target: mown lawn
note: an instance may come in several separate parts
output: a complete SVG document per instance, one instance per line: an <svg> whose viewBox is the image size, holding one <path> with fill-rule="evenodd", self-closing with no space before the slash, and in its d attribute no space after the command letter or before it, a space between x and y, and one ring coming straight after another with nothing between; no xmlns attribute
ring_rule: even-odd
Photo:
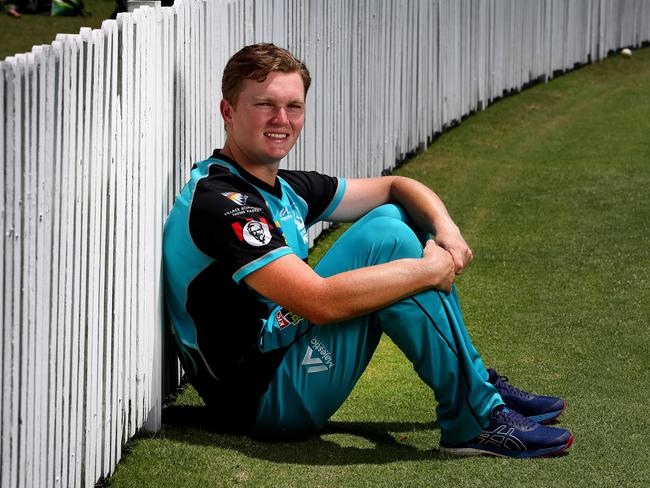
<svg viewBox="0 0 650 488"><path fill-rule="evenodd" d="M0 13L0 61L9 56L19 53L30 52L33 45L49 44L53 41L58 33L65 33L78 34L81 27L99 28L104 20L110 17L117 5L114 0L84 0L85 7L90 16L86 17L52 17L48 15L24 15L19 19L10 18L3 9Z"/></svg>
<svg viewBox="0 0 650 488"><path fill-rule="evenodd" d="M636 51L630 60L613 57L500 101L439 137L429 148L396 171L424 182L443 197L477 257L458 283L468 329L486 362L508 375L515 384L537 391L564 395L569 406L559 425L573 430L575 442L567 455L556 458L524 461L484 458L441 460L437 451L439 437L432 395L419 381L408 363L388 340L384 340L353 394L320 435L300 443L262 443L201 428L202 404L190 387L164 410L164 428L154 435L143 435L130 443L114 477L107 482L112 487L187 487L266 486L270 487L579 486L649 486L650 374L648 313L650 301L650 48ZM329 239L324 239L316 253L327 247Z"/></svg>

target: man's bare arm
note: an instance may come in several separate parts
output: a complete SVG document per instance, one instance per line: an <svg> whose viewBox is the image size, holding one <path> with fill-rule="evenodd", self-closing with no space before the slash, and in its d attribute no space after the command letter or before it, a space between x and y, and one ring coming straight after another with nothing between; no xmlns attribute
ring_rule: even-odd
<svg viewBox="0 0 650 488"><path fill-rule="evenodd" d="M398 176L387 176L374 178L348 180L344 197L330 219L334 221L355 221L366 213L380 205L391 202L400 204L419 227L433 235L437 244L451 254L454 262L456 274L460 274L473 258L472 252L462 236L458 228L451 218L443 202L434 192L424 185L412 179Z"/></svg>
<svg viewBox="0 0 650 488"><path fill-rule="evenodd" d="M335 322L366 314L426 289L450 291L455 278L473 258L471 252L439 197L424 185L408 178L391 176L376 178L347 180L346 190L342 201L329 219L335 221L354 221L384 203L393 202L400 204L419 227L435 236L435 241L428 241L421 258L403 259L379 265L353 270L323 279L298 258L292 255L282 257L259 269L244 279L248 285L271 300L317 324Z"/></svg>
<svg viewBox="0 0 650 488"><path fill-rule="evenodd" d="M382 264L349 271L326 278L321 277L295 255L286 255L266 265L245 277L246 284L267 298L316 324L323 324L340 321L367 314L409 296L424 290L433 288L450 292L454 279L454 266L450 254L430 240L425 247L422 258L402 259Z"/></svg>

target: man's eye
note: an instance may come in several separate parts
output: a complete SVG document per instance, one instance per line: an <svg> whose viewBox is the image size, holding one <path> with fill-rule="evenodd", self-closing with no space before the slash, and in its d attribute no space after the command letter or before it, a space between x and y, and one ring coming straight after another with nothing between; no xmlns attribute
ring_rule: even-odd
<svg viewBox="0 0 650 488"><path fill-rule="evenodd" d="M288 111L293 112L300 112L303 110L303 106L301 105L289 105L287 109Z"/></svg>

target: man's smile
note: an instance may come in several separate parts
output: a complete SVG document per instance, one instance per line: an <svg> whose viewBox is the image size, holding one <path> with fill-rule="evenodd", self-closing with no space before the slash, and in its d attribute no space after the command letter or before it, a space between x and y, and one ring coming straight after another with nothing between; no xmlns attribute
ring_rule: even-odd
<svg viewBox="0 0 650 488"><path fill-rule="evenodd" d="M271 138L281 140L285 139L289 137L289 135L285 133L269 132L265 132L264 135Z"/></svg>

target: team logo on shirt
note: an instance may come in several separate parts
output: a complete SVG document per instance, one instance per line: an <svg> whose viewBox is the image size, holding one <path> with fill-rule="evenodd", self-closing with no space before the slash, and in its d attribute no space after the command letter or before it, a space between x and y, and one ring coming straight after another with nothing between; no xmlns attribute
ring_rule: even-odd
<svg viewBox="0 0 650 488"><path fill-rule="evenodd" d="M268 244L272 239L270 231L271 228L264 217L260 217L259 220L247 219L246 223L242 225L239 221L231 224L231 226L240 241L244 241L250 245L256 247L260 247Z"/></svg>
<svg viewBox="0 0 650 488"><path fill-rule="evenodd" d="M292 216L288 208L284 207L283 207L280 212L280 220L284 221L289 220L293 217Z"/></svg>
<svg viewBox="0 0 650 488"><path fill-rule="evenodd" d="M220 194L240 206L243 206L246 202L248 198L248 196L237 192L223 192Z"/></svg>

